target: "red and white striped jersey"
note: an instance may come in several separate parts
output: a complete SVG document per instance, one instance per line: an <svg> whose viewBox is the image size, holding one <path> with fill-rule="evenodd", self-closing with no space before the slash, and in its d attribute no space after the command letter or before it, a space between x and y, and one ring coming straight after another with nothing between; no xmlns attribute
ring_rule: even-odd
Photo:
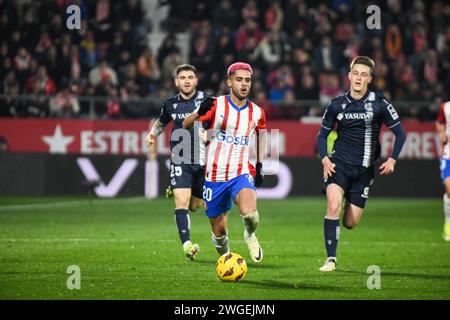
<svg viewBox="0 0 450 320"><path fill-rule="evenodd" d="M440 106L438 115L437 120L438 123L445 125L445 132L447 136L450 136L450 101L449 101L442 103ZM441 157L446 159L450 159L450 144L448 141L446 144L442 146Z"/></svg>
<svg viewBox="0 0 450 320"><path fill-rule="evenodd" d="M215 101L214 105L205 115L201 116L199 120L208 123L208 136L205 165L205 180L213 182L225 182L243 174L252 174L253 167L249 162L249 148L252 135L255 130L266 129L266 123L265 114L262 108L248 100L247 105L241 108L233 104L229 96L220 96Z"/></svg>

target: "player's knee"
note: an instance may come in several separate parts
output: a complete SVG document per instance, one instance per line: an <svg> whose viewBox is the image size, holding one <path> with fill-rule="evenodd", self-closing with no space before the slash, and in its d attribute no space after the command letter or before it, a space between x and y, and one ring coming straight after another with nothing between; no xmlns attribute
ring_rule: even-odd
<svg viewBox="0 0 450 320"><path fill-rule="evenodd" d="M350 230L356 227L357 226L357 222L353 221L344 221L343 224L346 229Z"/></svg>
<svg viewBox="0 0 450 320"><path fill-rule="evenodd" d="M212 231L215 237L218 238L222 237L227 234L227 229L223 226L214 226L212 229Z"/></svg>
<svg viewBox="0 0 450 320"><path fill-rule="evenodd" d="M346 222L343 223L343 224L345 228L349 230L353 229L354 225L350 223Z"/></svg>
<svg viewBox="0 0 450 320"><path fill-rule="evenodd" d="M197 211L200 207L201 207L202 203L197 201L192 201L189 206L189 210L193 212Z"/></svg>
<svg viewBox="0 0 450 320"><path fill-rule="evenodd" d="M245 216L252 213L256 211L256 208L252 206L242 206L238 209L240 209L241 216Z"/></svg>
<svg viewBox="0 0 450 320"><path fill-rule="evenodd" d="M328 204L328 216L333 217L338 217L340 214L341 207L341 203L337 201L333 201Z"/></svg>
<svg viewBox="0 0 450 320"><path fill-rule="evenodd" d="M175 199L175 203L176 207L181 208L190 208L190 202L188 197L180 196L176 196Z"/></svg>

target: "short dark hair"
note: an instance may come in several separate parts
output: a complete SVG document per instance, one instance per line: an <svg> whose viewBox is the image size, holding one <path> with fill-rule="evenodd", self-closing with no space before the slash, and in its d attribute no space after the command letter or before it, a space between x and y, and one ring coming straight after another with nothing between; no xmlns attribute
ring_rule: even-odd
<svg viewBox="0 0 450 320"><path fill-rule="evenodd" d="M174 77L176 77L178 76L180 72L185 71L191 71L195 73L196 75L197 71L197 68L196 70L195 66L188 64L182 64L178 66L177 66L174 72Z"/></svg>
<svg viewBox="0 0 450 320"><path fill-rule="evenodd" d="M357 64L361 64L369 67L371 75L373 75L375 66L375 63L370 57L366 56L356 56L352 61L350 65L350 70L352 69L353 65Z"/></svg>

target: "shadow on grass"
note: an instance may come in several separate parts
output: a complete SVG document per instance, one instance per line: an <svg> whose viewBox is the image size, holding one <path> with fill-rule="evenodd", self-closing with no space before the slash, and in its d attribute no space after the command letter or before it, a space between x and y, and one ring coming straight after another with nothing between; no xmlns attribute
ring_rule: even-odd
<svg viewBox="0 0 450 320"><path fill-rule="evenodd" d="M307 290L317 290L321 291L322 290L327 291L331 290L335 290L340 291L342 288L334 286L317 284L311 283L300 283L284 282L273 280L264 280L260 281L248 280L243 280L242 284L245 285L261 287L279 289Z"/></svg>
<svg viewBox="0 0 450 320"><path fill-rule="evenodd" d="M381 269L381 276L405 277L428 280L430 279L437 280L444 280L449 281L450 279L450 275L425 274L417 273L395 272L383 272ZM350 270L339 270L340 273L358 274L368 276L369 274L365 272L356 271Z"/></svg>

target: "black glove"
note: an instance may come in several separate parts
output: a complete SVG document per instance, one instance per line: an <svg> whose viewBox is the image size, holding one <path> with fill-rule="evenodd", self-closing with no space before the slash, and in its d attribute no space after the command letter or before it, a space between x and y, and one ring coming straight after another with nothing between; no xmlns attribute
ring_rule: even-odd
<svg viewBox="0 0 450 320"><path fill-rule="evenodd" d="M212 107L214 104L214 100L216 100L212 97L209 97L207 98L201 102L200 106L197 112L198 114L198 115L202 116L206 114Z"/></svg>
<svg viewBox="0 0 450 320"><path fill-rule="evenodd" d="M260 187L262 185L264 176L262 173L262 164L261 162L257 162L256 165L256 172L255 181L254 183L255 187Z"/></svg>

